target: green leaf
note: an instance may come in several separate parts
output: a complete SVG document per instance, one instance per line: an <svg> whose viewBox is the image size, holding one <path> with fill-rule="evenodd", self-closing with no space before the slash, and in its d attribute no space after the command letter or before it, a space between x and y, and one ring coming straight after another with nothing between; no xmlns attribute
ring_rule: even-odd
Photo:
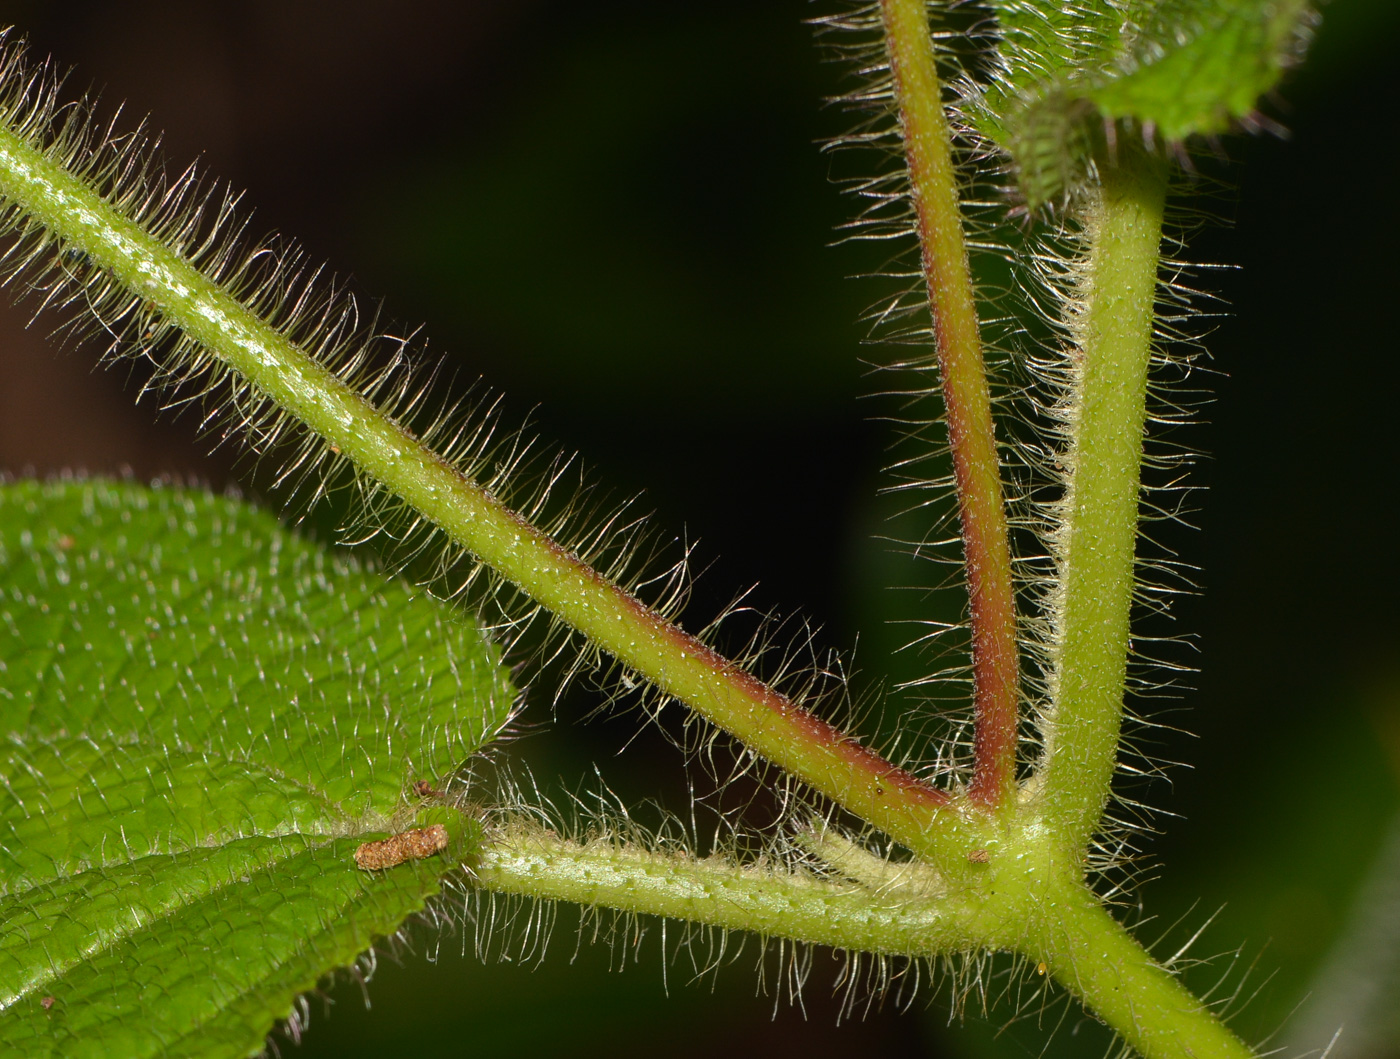
<svg viewBox="0 0 1400 1059"><path fill-rule="evenodd" d="M1307 0L1142 0L1047 3L1042 0L989 0L1002 29L1001 72L981 101L978 126L1014 156L1023 195L1033 209L1082 179L1106 122L1127 121L1154 144L1177 144L1191 136L1222 133L1254 110L1259 97L1275 86L1285 68L1299 57L1312 18Z"/></svg>
<svg viewBox="0 0 1400 1059"><path fill-rule="evenodd" d="M474 825L459 814L422 806L411 790L418 779L438 786L505 724L514 696L495 652L472 625L437 602L298 538L270 516L233 499L198 491L89 481L0 485L0 1052L30 1056L248 1055L261 1051L266 1033L323 974L349 962L424 906L446 872L469 853ZM443 854L372 873L358 869L353 854L359 844L428 820L449 822L453 842Z"/></svg>

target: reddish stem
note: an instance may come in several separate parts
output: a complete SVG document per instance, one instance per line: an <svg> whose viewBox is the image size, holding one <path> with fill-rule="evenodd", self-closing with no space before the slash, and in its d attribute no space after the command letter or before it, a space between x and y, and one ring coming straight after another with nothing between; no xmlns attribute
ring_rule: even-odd
<svg viewBox="0 0 1400 1059"><path fill-rule="evenodd" d="M951 448L970 601L975 714L974 773L969 795L972 801L988 807L1004 805L1014 785L1019 684L1015 605L1007 526L989 392L959 208L949 126L945 115L924 0L882 0L881 7L915 210Z"/></svg>
<svg viewBox="0 0 1400 1059"><path fill-rule="evenodd" d="M497 569L667 692L679 698L763 756L790 771L857 814L892 831L901 841L910 842L909 829L889 820L910 816L916 833L929 824L928 812L952 804L951 796L899 766L774 689L679 626L668 622L631 594L593 569L516 513L447 467L467 505L477 506L476 523L498 520L514 541L528 541L528 573L516 571L510 561L494 560Z"/></svg>
<svg viewBox="0 0 1400 1059"><path fill-rule="evenodd" d="M754 753L783 768L916 851L928 854L956 821L943 821L951 797L881 757L767 686L652 611L582 561L435 452L285 334L118 209L52 157L0 123L0 195L8 208L80 252L199 345L201 352L166 367L172 376L220 377L205 359L211 356L231 372L235 391L244 397L267 400L320 437L326 447L352 461L359 470L602 649L743 742Z"/></svg>

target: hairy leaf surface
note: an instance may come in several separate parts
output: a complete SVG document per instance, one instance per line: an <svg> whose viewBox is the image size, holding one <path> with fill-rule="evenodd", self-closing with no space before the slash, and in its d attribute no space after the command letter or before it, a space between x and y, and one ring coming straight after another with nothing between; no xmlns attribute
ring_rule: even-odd
<svg viewBox="0 0 1400 1059"><path fill-rule="evenodd" d="M352 858L359 843L412 825L416 815L412 784L447 778L506 722L513 696L494 651L473 626L434 601L302 540L247 504L197 491L89 481L0 485L0 1051L28 1055L246 1055L260 1051L267 1030L327 971L346 964L425 905L467 838L464 823L446 854L368 874Z"/></svg>
<svg viewBox="0 0 1400 1059"><path fill-rule="evenodd" d="M1250 114L1303 48L1311 15L1307 0L1072 0L1058 4L1038 0L988 0L997 15L1002 38L1000 70L978 107L978 126L1013 154L1023 195L1033 207L1057 195L1083 177L1090 154L1102 137L1105 124L1126 119L1132 130L1155 144L1182 142L1191 136L1219 134Z"/></svg>

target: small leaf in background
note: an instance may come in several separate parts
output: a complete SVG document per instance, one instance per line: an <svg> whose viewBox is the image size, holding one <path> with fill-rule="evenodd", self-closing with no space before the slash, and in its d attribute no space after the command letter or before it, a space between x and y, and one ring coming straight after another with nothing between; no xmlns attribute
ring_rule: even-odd
<svg viewBox="0 0 1400 1059"><path fill-rule="evenodd" d="M11 1055L244 1056L261 1050L266 1032L327 972L347 964L418 911L469 847L471 825L458 814L427 810L454 833L445 853L368 873L355 864L357 846L414 825L417 781L439 786L504 725L515 697L494 650L469 621L433 600L300 539L270 516L236 500L199 491L96 481L0 485L0 1049Z"/></svg>
<svg viewBox="0 0 1400 1059"><path fill-rule="evenodd" d="M978 126L1014 156L1021 192L1031 209L1053 198L1081 179L1105 122L1128 121L1151 145L1176 144L1194 135L1220 134L1251 113L1303 50L1311 23L1311 10L1305 0L1137 0L1111 5L1101 0L1055 4L1008 0L990 0L1000 23L1003 43L999 75L982 100Z"/></svg>

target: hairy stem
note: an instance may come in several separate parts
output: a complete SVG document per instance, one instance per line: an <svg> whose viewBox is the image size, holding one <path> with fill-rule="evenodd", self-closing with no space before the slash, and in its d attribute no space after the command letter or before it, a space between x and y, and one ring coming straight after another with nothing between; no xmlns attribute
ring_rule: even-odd
<svg viewBox="0 0 1400 1059"><path fill-rule="evenodd" d="M92 188L9 129L0 129L0 193L206 347L222 364L419 513L589 639L747 745L906 844L933 856L953 814L939 812L951 799L770 688L681 629L668 623L617 585L611 583L437 455L324 366L102 198Z"/></svg>
<svg viewBox="0 0 1400 1059"><path fill-rule="evenodd" d="M1032 934L1023 951L1046 964L1049 971L1143 1056L1153 1059L1248 1059L1256 1054L1172 973L1155 962L1087 888L1071 880L1043 897L1037 915L1031 914Z"/></svg>
<svg viewBox="0 0 1400 1059"><path fill-rule="evenodd" d="M1043 967L1148 1059L1244 1059L1255 1054L1170 972L1155 962L1081 881L1077 867L1046 834L1012 831L987 868L989 885L977 893L960 887L918 862L892 865L835 835L814 833L806 844L852 881L831 882L771 867L740 867L718 857L705 860L633 847L605 839L577 842L529 824L507 826L488 838L472 868L476 884L496 892L667 918L857 952L929 957L986 949L1016 952Z"/></svg>
<svg viewBox="0 0 1400 1059"><path fill-rule="evenodd" d="M1044 720L1045 753L1041 765L1043 812L1058 835L1078 849L1087 844L1104 811L1115 766L1121 724L1139 512L1140 466L1165 187L1165 171L1157 161L1130 151L1115 165L1103 166L1101 192L1085 218L1090 248L1083 288L1073 395L1070 407L1069 479L1059 540L1059 596L1055 603L1053 698Z"/></svg>
<svg viewBox="0 0 1400 1059"><path fill-rule="evenodd" d="M1016 615L1006 516L990 400L958 199L950 130L943 106L925 0L882 0L881 8L914 205L952 455L970 601L975 702L974 775L969 794L973 801L987 806L1005 805L1015 782L1017 716L1019 695Z"/></svg>
<svg viewBox="0 0 1400 1059"><path fill-rule="evenodd" d="M927 888L906 888L877 893L855 883L834 883L780 870L738 867L719 857L703 860L646 850L602 840L580 843L531 826L490 838L472 869L479 885L497 892L666 917L726 929L734 929L853 951L926 956L967 950L977 945L979 907Z"/></svg>

